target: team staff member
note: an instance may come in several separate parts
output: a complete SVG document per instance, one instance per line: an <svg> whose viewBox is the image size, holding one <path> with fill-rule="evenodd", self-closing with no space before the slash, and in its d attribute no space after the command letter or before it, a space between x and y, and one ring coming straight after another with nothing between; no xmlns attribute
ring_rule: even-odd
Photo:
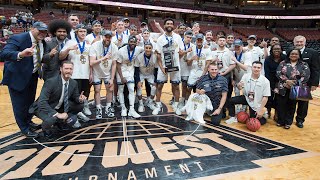
<svg viewBox="0 0 320 180"><path fill-rule="evenodd" d="M261 76L262 63L259 61L254 61L252 64L252 72L244 75L241 80L237 85L240 90L244 88L243 95L239 96L232 97L229 101L228 107L230 119L226 120L226 124L230 124L238 121L235 116L235 104L249 105L250 117L254 117L259 119L259 120L262 125L266 123L266 120L263 115L265 111L264 106L265 108L269 96L271 95L270 86L269 80L262 75Z"/></svg>
<svg viewBox="0 0 320 180"><path fill-rule="evenodd" d="M43 67L44 72L44 76L43 78L45 81L50 78L57 76L60 72L60 66L61 62L59 58L59 53L62 49L68 40L67 36L70 32L71 28L71 26L67 21L63 20L54 20L49 24L48 28L49 32L53 35L53 37L49 43L48 41L45 50L45 54L43 57L44 69Z"/></svg>
<svg viewBox="0 0 320 180"><path fill-rule="evenodd" d="M79 93L83 91L85 96L88 97L90 91L90 87L89 83L92 78L92 76L89 61L89 50L91 46L91 44L85 40L86 35L87 31L84 25L82 24L77 24L75 32L76 32L76 36L74 40L73 39L67 42L63 49L61 51L59 55L59 59L62 60L66 58L74 63L74 69L72 77L72 79L74 79L77 81L79 89ZM84 108L83 112L87 115L91 115L91 111L89 109L88 102L87 99L84 103ZM81 111L78 115L83 121L87 121L90 119L89 118L85 116Z"/></svg>
<svg viewBox="0 0 320 180"><path fill-rule="evenodd" d="M293 43L294 41L294 46L300 50L302 56L302 60L308 64L310 68L310 78L307 84L311 89L311 91L314 91L319 86L320 70L320 64L319 53L313 49L305 47L306 43L306 38L303 36L298 35L294 38ZM298 101L297 115L296 118L296 124L299 128L303 128L303 124L307 115L308 111L308 106L309 102L307 101Z"/></svg>
<svg viewBox="0 0 320 180"><path fill-rule="evenodd" d="M33 113L43 121L42 128L44 135L47 140L51 140L53 137L52 126L56 123L63 124L67 123L74 128L78 128L82 125L78 122L76 117L77 113L81 112L83 108L83 103L86 98L83 94L79 94L77 82L71 78L73 71L73 63L70 61L63 61L60 68L61 74L54 77L46 81L43 86L39 98L30 108L29 112Z"/></svg>
<svg viewBox="0 0 320 180"><path fill-rule="evenodd" d="M106 103L105 114L109 117L114 117L114 110L111 106L112 99L113 95L113 91L114 83L113 85L116 69L116 62L117 58L118 48L115 44L111 43L112 32L108 30L102 30L102 41L99 41L92 44L89 55L90 57L90 64L92 68L93 72L93 83L95 92L94 96L96 107L96 119L102 119L102 112L101 99L100 94L102 81L104 82L106 90L107 104Z"/></svg>
<svg viewBox="0 0 320 180"><path fill-rule="evenodd" d="M4 77L1 83L8 86L10 96L16 121L22 133L27 137L36 137L39 135L33 131L41 126L32 123L32 114L28 113L28 109L35 99L38 77L42 75L41 66L41 62L45 49L43 40L47 34L47 25L42 22L37 22L33 24L31 31L15 35L10 38L0 55L0 59L5 60L4 69Z"/></svg>
<svg viewBox="0 0 320 180"><path fill-rule="evenodd" d="M228 87L228 83L226 78L220 75L219 74L219 70L217 64L213 63L210 63L207 70L208 70L208 74L202 76L199 80L197 84L196 91L196 93L201 94L206 94L210 99L213 107L213 111L209 113L211 117L211 121L213 125L219 125L221 121L222 117L222 108L224 107L227 97Z"/></svg>

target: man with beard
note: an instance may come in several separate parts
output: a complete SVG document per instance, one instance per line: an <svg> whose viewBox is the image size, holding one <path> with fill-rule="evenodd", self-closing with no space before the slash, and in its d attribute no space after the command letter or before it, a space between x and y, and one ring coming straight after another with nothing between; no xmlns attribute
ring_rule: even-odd
<svg viewBox="0 0 320 180"><path fill-rule="evenodd" d="M125 29L123 20L119 20L116 24L115 36L112 37L111 42L115 44L119 48L123 46L124 44L128 42L128 38L129 36L124 33L123 33Z"/></svg>
<svg viewBox="0 0 320 180"><path fill-rule="evenodd" d="M232 90L231 77L232 71L236 66L235 62L231 59L234 58L235 58L232 52L227 48L226 47L226 37L224 36L220 36L218 39L217 43L219 47L218 48L216 51L213 51L213 58L217 63L219 70L220 75L225 77L228 81L228 93L227 97L228 99L231 98ZM226 115L225 114L226 111L224 107L223 112L223 119Z"/></svg>
<svg viewBox="0 0 320 180"><path fill-rule="evenodd" d="M100 35L100 34L102 27L100 21L96 20L92 22L92 33L87 35L86 37L86 41L87 41L91 44L92 44L97 41L101 41L102 39L102 35Z"/></svg>
<svg viewBox="0 0 320 180"><path fill-rule="evenodd" d="M89 58L89 50L91 46L90 42L85 41L85 39L87 32L85 25L81 24L78 24L75 29L76 35L75 39L69 40L61 51L59 55L59 59L62 60L66 58L69 60L74 63L74 71L72 76L73 77L71 78L76 80L78 84L79 93L83 91L85 96L88 97L90 90L90 86L89 84L92 79L92 73L90 69ZM90 117L91 113L87 100L85 100L84 104L84 108L83 112ZM89 118L85 116L82 112L78 112L78 117L84 122L90 121L89 120Z"/></svg>
<svg viewBox="0 0 320 180"><path fill-rule="evenodd" d="M143 48L141 47L136 47L137 39L134 35L129 37L128 45L125 46L119 49L118 53L117 66L117 75L118 93L120 104L122 109L121 112L121 116L125 117L126 115L131 116L135 118L139 118L141 116L135 111L134 106L135 97L134 90L135 85L134 76L134 70L135 70L134 66L136 59L139 54L143 52ZM129 93L129 112L127 115L127 109L125 105L124 96L124 86L126 83Z"/></svg>
<svg viewBox="0 0 320 180"><path fill-rule="evenodd" d="M71 30L71 26L67 21L63 20L53 20L49 25L48 29L49 31L53 36L50 42L47 43L45 51L45 55L43 57L44 69L43 67L44 72L44 76L43 78L45 81L50 78L54 77L58 75L60 71L60 66L61 62L59 59L59 53L62 49L68 40L67 35L68 34L69 34Z"/></svg>
<svg viewBox="0 0 320 180"><path fill-rule="evenodd" d="M16 121L22 133L27 137L33 138L39 136L35 131L41 126L34 124L31 120L33 115L27 112L30 106L34 101L36 93L38 79L42 74L41 63L45 47L44 39L47 34L47 25L42 22L35 22L32 28L29 32L19 34L12 36L4 48L0 55L0 59L5 60L4 69L4 74L2 84L8 86L14 114Z"/></svg>
<svg viewBox="0 0 320 180"><path fill-rule="evenodd" d="M75 37L75 31L74 31L76 27L79 23L79 19L77 15L71 14L70 16L69 14L68 20L69 24L73 27L72 28L69 34L68 35L68 39L73 39L74 41Z"/></svg>
<svg viewBox="0 0 320 180"><path fill-rule="evenodd" d="M156 101L157 107L153 110L152 114L158 114L162 107L160 99L161 99L162 90L164 83L166 83L168 79L168 75L170 75L170 79L172 87L172 91L174 96L175 101L172 105L174 111L179 115L181 114L180 109L177 107L178 105L180 93L179 86L181 80L180 73L179 52L180 48L184 47L181 37L173 32L174 24L174 20L169 18L164 21L165 34L163 34L158 38L157 42L156 51L158 55L158 64L159 68L157 76L157 94Z"/></svg>
<svg viewBox="0 0 320 180"><path fill-rule="evenodd" d="M270 87L270 83L268 79L261 75L262 63L259 61L254 61L252 64L252 69L251 73L248 73L243 76L241 80L237 85L240 90L243 89L243 95L233 97L229 100L228 107L230 119L226 120L227 125L238 121L235 116L235 104L249 105L250 117L252 118L256 118L260 121L261 125L265 124L266 120L263 116L268 98L271 94Z"/></svg>
<svg viewBox="0 0 320 180"><path fill-rule="evenodd" d="M114 85L113 85L115 74L116 68L116 64L118 49L116 45L111 42L112 32L108 30L102 30L102 41L99 41L92 44L89 55L90 59L90 65L93 71L93 78L94 92L95 92L94 96L96 107L96 119L102 119L102 110L100 94L102 81L103 81L105 85L107 102L105 110L105 114L109 117L114 117L114 110L111 106L113 95L113 89Z"/></svg>
<svg viewBox="0 0 320 180"><path fill-rule="evenodd" d="M210 48L211 51L215 51L218 47L218 46L213 40L213 32L211 30L207 30L209 31L206 31L205 36L205 41L204 43L206 47Z"/></svg>
<svg viewBox="0 0 320 180"><path fill-rule="evenodd" d="M73 71L73 63L70 61L63 61L60 68L61 74L54 77L46 81L43 86L38 100L33 103L29 110L30 113L34 113L39 119L43 120L42 127L43 132L44 136L48 140L52 140L53 136L52 130L52 126L57 123L64 127L64 123L74 128L78 128L82 125L77 121L76 114L82 111L83 107L83 103L86 98L83 94L78 92L77 82L71 78Z"/></svg>
<svg viewBox="0 0 320 180"><path fill-rule="evenodd" d="M299 49L300 49L303 61L308 63L308 64L310 68L310 77L308 82L307 83L311 90L312 91L317 90L315 89L319 86L320 68L320 64L319 53L313 49L305 47L306 43L306 38L303 36L299 35L294 38L293 42L295 47ZM303 124L307 115L308 111L308 107L309 101L297 101L298 103L296 122L297 127L302 128L303 128Z"/></svg>

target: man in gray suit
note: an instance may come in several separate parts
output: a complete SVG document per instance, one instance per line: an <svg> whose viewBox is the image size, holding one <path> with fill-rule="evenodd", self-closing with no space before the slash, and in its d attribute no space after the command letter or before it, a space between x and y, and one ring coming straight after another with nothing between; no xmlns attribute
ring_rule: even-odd
<svg viewBox="0 0 320 180"><path fill-rule="evenodd" d="M71 78L73 71L73 63L70 61L63 61L60 68L61 74L49 79L45 82L41 91L40 97L32 105L29 110L29 113L33 113L43 121L42 128L44 135L48 140L52 139L53 135L51 131L52 127L55 123L66 123L73 127L73 128L77 128L81 126L76 117L77 114L82 111L83 107L83 103L86 98L83 93L79 94L77 82Z"/></svg>
<svg viewBox="0 0 320 180"><path fill-rule="evenodd" d="M48 31L53 35L53 37L49 43L48 41L45 51L42 62L44 64L43 68L43 72L44 74L43 78L45 81L50 78L57 76L60 72L59 69L61 62L59 59L59 53L68 40L67 35L68 34L69 34L71 30L71 26L67 21L58 19L60 20L55 20L50 23L48 27Z"/></svg>

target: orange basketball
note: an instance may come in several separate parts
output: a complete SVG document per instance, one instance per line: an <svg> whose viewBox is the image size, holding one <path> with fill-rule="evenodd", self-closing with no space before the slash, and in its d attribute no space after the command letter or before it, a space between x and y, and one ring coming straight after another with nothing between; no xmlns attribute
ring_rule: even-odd
<svg viewBox="0 0 320 180"><path fill-rule="evenodd" d="M245 123L246 123L246 122L249 118L249 117L248 113L242 111L237 114L237 118L238 122Z"/></svg>
<svg viewBox="0 0 320 180"><path fill-rule="evenodd" d="M259 131L259 129L261 125L259 120L255 118L249 118L246 122L247 129L249 129L251 131L256 132L258 129Z"/></svg>

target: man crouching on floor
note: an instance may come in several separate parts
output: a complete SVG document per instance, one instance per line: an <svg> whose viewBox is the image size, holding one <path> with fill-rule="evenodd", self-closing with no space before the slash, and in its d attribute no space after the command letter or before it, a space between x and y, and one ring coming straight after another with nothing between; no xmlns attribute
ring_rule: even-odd
<svg viewBox="0 0 320 180"><path fill-rule="evenodd" d="M44 84L42 88L41 93L38 99L32 105L29 110L29 112L34 114L43 121L42 126L44 137L48 140L52 140L53 137L52 128L53 125L57 124L59 128L63 128L67 124L74 128L78 128L82 125L77 121L77 114L83 110L83 103L86 98L83 94L83 92L79 95L77 82L71 78L73 71L74 64L70 61L62 61L60 69L61 74L52 78L48 79Z"/></svg>

